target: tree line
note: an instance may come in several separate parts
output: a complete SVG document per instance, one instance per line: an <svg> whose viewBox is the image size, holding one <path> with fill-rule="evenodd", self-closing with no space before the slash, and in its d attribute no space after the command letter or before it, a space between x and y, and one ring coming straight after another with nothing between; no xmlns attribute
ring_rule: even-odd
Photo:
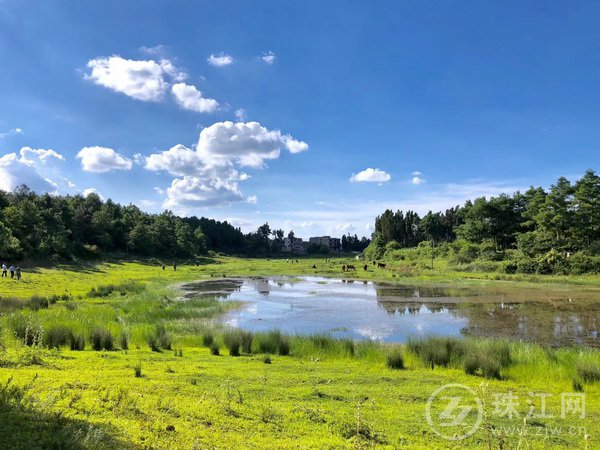
<svg viewBox="0 0 600 450"><path fill-rule="evenodd" d="M108 253L122 253L139 256L171 258L189 258L206 254L210 251L234 255L263 256L277 255L281 252L284 241L284 232L280 229L272 229L267 222L254 232L244 234L240 229L227 222L201 217L178 217L168 210L158 214L147 213L134 205L121 205L110 200L103 201L97 194L66 196L35 193L25 186L20 186L13 192L0 191L0 259L8 262L25 258L51 258L59 260L68 260L76 257L89 258ZM370 241L348 235L344 240L347 250L362 250Z"/></svg>
<svg viewBox="0 0 600 450"><path fill-rule="evenodd" d="M573 183L563 176L547 190L540 187L532 187L523 193L503 194L490 198L482 197L467 201L462 205L438 212L430 211L421 218L415 211L386 211L376 218L372 243L366 252L373 257L383 257L387 251L390 257L394 249L413 248L426 241L432 248L439 247L441 252L448 251L457 262L471 262L475 260L506 261L502 266L505 271L537 272L542 273L600 271L600 198L600 177L592 170L588 170L582 177ZM577 269L571 270L576 263Z"/></svg>

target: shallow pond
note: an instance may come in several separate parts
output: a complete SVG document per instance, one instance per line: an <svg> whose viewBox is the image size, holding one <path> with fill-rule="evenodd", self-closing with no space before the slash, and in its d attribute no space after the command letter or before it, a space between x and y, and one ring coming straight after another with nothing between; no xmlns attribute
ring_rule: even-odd
<svg viewBox="0 0 600 450"><path fill-rule="evenodd" d="M600 294L585 292L555 292L541 289L514 291L500 291L488 288L434 287L422 287L315 277L272 277L274 278L214 280L189 284L183 287L191 295L215 296L222 301L242 302L242 307L228 313L223 319L226 324L254 331L280 330L289 334L325 333L335 337L350 337L356 339L372 339L387 342L405 342L408 338L428 335L506 337L556 346L580 345L599 347Z"/></svg>

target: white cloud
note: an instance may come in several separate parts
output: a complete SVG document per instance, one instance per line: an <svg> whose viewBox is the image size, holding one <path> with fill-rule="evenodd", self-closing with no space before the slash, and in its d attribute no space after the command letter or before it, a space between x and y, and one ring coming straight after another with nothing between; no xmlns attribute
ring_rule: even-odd
<svg viewBox="0 0 600 450"><path fill-rule="evenodd" d="M220 104L215 100L210 98L206 98L202 96L202 92L198 90L195 86L182 83L177 83L172 86L172 92L178 104L185 109L203 113L208 113L216 111Z"/></svg>
<svg viewBox="0 0 600 450"><path fill-rule="evenodd" d="M252 196L248 196L246 200L248 204L257 204L257 196L255 195L250 195Z"/></svg>
<svg viewBox="0 0 600 450"><path fill-rule="evenodd" d="M201 131L196 151L203 161L209 166L219 166L235 163L243 166L259 168L264 166L265 160L276 159L280 156L280 148L286 148L292 153L307 150L309 145L304 142L298 141L288 135L284 135L278 130L269 130L256 122L242 122L234 123L227 121L225 122L218 122L206 128Z"/></svg>
<svg viewBox="0 0 600 450"><path fill-rule="evenodd" d="M222 53L218 55L211 54L207 59L208 63L212 65L217 67L221 67L231 65L234 61L234 59L230 56L223 53Z"/></svg>
<svg viewBox="0 0 600 450"><path fill-rule="evenodd" d="M179 144L166 151L149 155L145 160L145 169L152 171L165 171L178 178L174 179L171 186L166 193L165 207L173 208L177 205L184 206L208 206L243 201L244 197L239 189L239 183L251 177L239 169L243 167L264 168L265 161L279 158L282 147L293 153L307 149L308 145L288 135L284 135L278 130L269 130L256 122L239 123L219 122L201 130L195 150ZM245 200L251 204L256 200L256 196L250 196Z"/></svg>
<svg viewBox="0 0 600 450"><path fill-rule="evenodd" d="M419 171L415 171L411 173L411 175L416 176L420 176L423 174Z"/></svg>
<svg viewBox="0 0 600 450"><path fill-rule="evenodd" d="M425 181L422 177L418 176L414 176L411 181L412 184L415 185L420 185L424 183Z"/></svg>
<svg viewBox="0 0 600 450"><path fill-rule="evenodd" d="M149 60L130 60L116 55L109 57L100 57L89 61L86 66L92 71L84 77L96 84L124 94L137 100L158 102L162 100L169 87L169 80L180 81L186 78L186 74L178 69L166 58L159 61Z"/></svg>
<svg viewBox="0 0 600 450"><path fill-rule="evenodd" d="M110 148L95 146L90 147L85 147L78 153L76 157L81 160L83 170L88 172L101 173L109 172L115 170L131 170L132 166L132 161Z"/></svg>
<svg viewBox="0 0 600 450"><path fill-rule="evenodd" d="M353 174L350 179L351 182L376 182L381 183L389 181L392 177L386 172L378 169L368 168L356 174Z"/></svg>
<svg viewBox="0 0 600 450"><path fill-rule="evenodd" d="M153 189L158 195L163 196L165 193L165 191L160 187L154 187Z"/></svg>
<svg viewBox="0 0 600 450"><path fill-rule="evenodd" d="M104 200L104 197L94 188L87 188L81 192L83 197L87 197L91 194L95 194L99 196L100 198L100 199Z"/></svg>
<svg viewBox="0 0 600 450"><path fill-rule="evenodd" d="M31 189L37 192L45 192L56 193L58 189L58 185L53 181L44 175L44 167L51 158L58 160L64 161L64 157L53 150L37 149L33 149L29 147L22 147L19 153L20 157L14 152L0 157L0 190L12 191L20 185L25 184Z"/></svg>
<svg viewBox="0 0 600 450"><path fill-rule="evenodd" d="M243 122L246 120L247 116L246 112L243 108L239 108L234 112L235 116L238 121Z"/></svg>
<svg viewBox="0 0 600 450"><path fill-rule="evenodd" d="M62 155L53 150L39 149L33 149L29 147L23 147L20 151L21 156L20 161L27 163L32 163L36 162L32 158L38 158L42 165L45 165L50 158L54 158L58 160L64 161L65 159Z"/></svg>
<svg viewBox="0 0 600 450"><path fill-rule="evenodd" d="M23 130L20 128L15 128L5 132L1 132L0 135L0 139L2 139L13 136L14 135L19 135L23 134Z"/></svg>
<svg viewBox="0 0 600 450"><path fill-rule="evenodd" d="M271 65L274 63L277 57L275 53L273 51L269 51L265 53L264 52L261 58L266 64Z"/></svg>
<svg viewBox="0 0 600 450"><path fill-rule="evenodd" d="M171 185L167 190L167 198L163 206L166 208L176 208L203 207L221 205L242 201L244 196L239 190L237 183L216 178L207 180L198 177L188 176L181 178L177 178L173 180Z"/></svg>

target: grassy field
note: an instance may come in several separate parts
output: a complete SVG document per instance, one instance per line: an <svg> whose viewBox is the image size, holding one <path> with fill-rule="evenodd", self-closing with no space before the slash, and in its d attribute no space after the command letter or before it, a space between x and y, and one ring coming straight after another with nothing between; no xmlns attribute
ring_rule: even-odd
<svg viewBox="0 0 600 450"><path fill-rule="evenodd" d="M365 272L356 260L357 273L343 274L340 267L350 259L300 259L297 264L280 260L252 260L237 258L221 258L201 264L162 268L155 262L118 262L25 269L22 282L0 279L0 448L9 448L447 448L600 448L600 353L583 349L546 349L535 345L474 340L441 340L398 346L335 340L325 336L298 337L242 333L223 328L214 319L236 305L204 297L181 301L173 285L183 281L227 276L306 275L342 276L421 284L492 285L500 289L582 289L593 294L598 288L598 277L560 278L511 276L497 281L481 274L415 268L410 274L405 263ZM481 399L482 423L469 439L453 441L440 438L426 422L426 405L434 390L451 383L466 385ZM585 417L561 404L561 394L567 400L585 394ZM431 403L435 425L450 400ZM437 427L457 437L465 431L462 426ZM463 390L463 401L445 421L452 419L470 399ZM476 420L476 407L466 415L465 426Z"/></svg>

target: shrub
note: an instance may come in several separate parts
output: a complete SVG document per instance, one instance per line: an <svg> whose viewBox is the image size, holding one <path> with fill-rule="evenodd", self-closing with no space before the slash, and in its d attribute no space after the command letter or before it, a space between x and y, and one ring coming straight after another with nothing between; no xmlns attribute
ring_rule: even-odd
<svg viewBox="0 0 600 450"><path fill-rule="evenodd" d="M405 368L403 355L400 349L394 349L387 355L386 360L387 367L391 369L400 370Z"/></svg>
<svg viewBox="0 0 600 450"><path fill-rule="evenodd" d="M215 356L219 356L220 354L218 343L214 342L210 345L210 350L211 354Z"/></svg>
<svg viewBox="0 0 600 450"><path fill-rule="evenodd" d="M269 355L265 355L264 359L263 357L263 362L266 364L271 364L272 362L272 361Z"/></svg>
<svg viewBox="0 0 600 450"><path fill-rule="evenodd" d="M109 351L114 349L114 339L109 329L97 328L92 331L90 338L92 345L92 349L96 351L105 350Z"/></svg>

